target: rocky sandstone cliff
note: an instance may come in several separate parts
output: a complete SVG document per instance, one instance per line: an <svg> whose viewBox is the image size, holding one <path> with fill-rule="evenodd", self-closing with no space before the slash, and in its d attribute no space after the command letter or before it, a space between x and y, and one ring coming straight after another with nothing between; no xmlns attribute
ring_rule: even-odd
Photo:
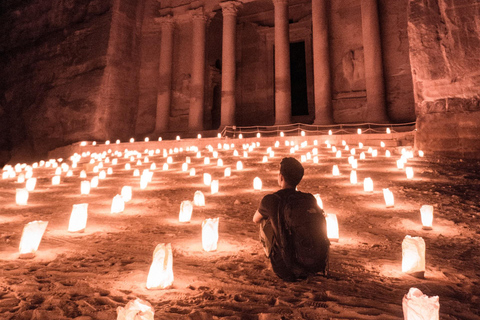
<svg viewBox="0 0 480 320"><path fill-rule="evenodd" d="M480 0L439 0L435 1L417 0L410 0L409 7L409 34L410 57L414 87L417 118L417 143L419 148L445 155L463 156L480 158L480 56L478 52L480 45Z"/></svg>

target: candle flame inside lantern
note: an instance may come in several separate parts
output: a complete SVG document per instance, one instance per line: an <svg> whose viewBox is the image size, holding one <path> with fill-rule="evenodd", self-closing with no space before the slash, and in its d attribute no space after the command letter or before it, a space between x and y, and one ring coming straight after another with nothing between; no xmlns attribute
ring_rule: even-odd
<svg viewBox="0 0 480 320"><path fill-rule="evenodd" d="M32 258L34 257L48 224L48 221L33 221L25 225L22 235L19 247L20 258Z"/></svg>
<svg viewBox="0 0 480 320"><path fill-rule="evenodd" d="M367 192L373 192L373 180L370 178L365 178L364 181L364 191Z"/></svg>
<svg viewBox="0 0 480 320"><path fill-rule="evenodd" d="M394 207L394 197L392 192L387 188L383 190L384 199L385 201L387 209L389 207Z"/></svg>
<svg viewBox="0 0 480 320"><path fill-rule="evenodd" d="M185 200L181 202L180 209L179 218L179 222L189 222L191 219L193 208L192 202L188 200Z"/></svg>
<svg viewBox="0 0 480 320"><path fill-rule="evenodd" d="M29 193L27 189L23 188L16 190L16 204L19 205L27 205Z"/></svg>
<svg viewBox="0 0 480 320"><path fill-rule="evenodd" d="M125 203L122 197L122 196L117 194L113 199L112 202L111 209L111 213L119 213L123 212L125 207Z"/></svg>
<svg viewBox="0 0 480 320"><path fill-rule="evenodd" d="M356 184L357 182L357 175L356 170L352 170L350 176L350 183L352 184Z"/></svg>
<svg viewBox="0 0 480 320"><path fill-rule="evenodd" d="M407 179L413 179L414 175L414 172L412 167L406 167L405 170Z"/></svg>
<svg viewBox="0 0 480 320"><path fill-rule="evenodd" d="M125 202L129 202L132 198L132 187L130 186L123 186L121 191L121 195L124 201Z"/></svg>
<svg viewBox="0 0 480 320"><path fill-rule="evenodd" d="M202 244L203 250L208 252L217 250L217 244L219 236L218 235L218 230L219 218L217 217L218 218L209 219L205 219L202 224Z"/></svg>
<svg viewBox="0 0 480 320"><path fill-rule="evenodd" d="M262 181L259 177L255 177L253 183L253 189L256 190L261 190L262 188Z"/></svg>
<svg viewBox="0 0 480 320"><path fill-rule="evenodd" d="M321 198L320 194L315 194L314 196L317 202L318 206L322 209L323 209L323 202Z"/></svg>
<svg viewBox="0 0 480 320"><path fill-rule="evenodd" d="M339 233L338 222L336 214L332 214L328 213L326 215L327 235L328 239L332 241L338 241L339 239Z"/></svg>
<svg viewBox="0 0 480 320"><path fill-rule="evenodd" d="M422 237L412 237L408 235L404 239L402 243L402 272L409 273L424 273L425 269L425 243Z"/></svg>
<svg viewBox="0 0 480 320"><path fill-rule="evenodd" d="M194 195L194 205L197 206L205 206L205 199L204 194L200 191L196 191Z"/></svg>
<svg viewBox="0 0 480 320"><path fill-rule="evenodd" d="M427 230L431 230L432 229L433 221L433 214L434 210L433 206L429 205L423 205L420 210L421 212L421 219L423 227L423 229Z"/></svg>
<svg viewBox="0 0 480 320"><path fill-rule="evenodd" d="M334 176L339 176L340 174L339 170L338 165L333 165L332 174Z"/></svg>
<svg viewBox="0 0 480 320"><path fill-rule="evenodd" d="M154 251L153 256L153 260L149 272L146 285L147 289L164 289L170 287L173 283L174 279L173 270L173 257L171 245L170 243L166 244L162 243L158 244Z"/></svg>
<svg viewBox="0 0 480 320"><path fill-rule="evenodd" d="M26 182L26 190L30 192L34 190L36 185L37 179L38 178L29 178Z"/></svg>
<svg viewBox="0 0 480 320"><path fill-rule="evenodd" d="M215 180L211 181L211 194L215 194L218 193L219 189L219 182L218 180Z"/></svg>
<svg viewBox="0 0 480 320"><path fill-rule="evenodd" d="M85 181L81 181L81 193L82 195L86 195L90 193L90 181L86 180Z"/></svg>
<svg viewBox="0 0 480 320"><path fill-rule="evenodd" d="M84 232L86 226L88 214L87 211L88 207L88 203L84 203L80 204L74 204L73 207L70 219L69 221L68 232Z"/></svg>

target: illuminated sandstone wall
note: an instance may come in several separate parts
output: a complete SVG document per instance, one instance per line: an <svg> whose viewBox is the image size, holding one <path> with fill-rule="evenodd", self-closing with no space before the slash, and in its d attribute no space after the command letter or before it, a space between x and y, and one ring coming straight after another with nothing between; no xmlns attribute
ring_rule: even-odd
<svg viewBox="0 0 480 320"><path fill-rule="evenodd" d="M138 102L137 85L137 46L136 31L141 11L137 0L123 1L88 0L78 1L47 1L30 0L26 1L2 1L0 13L0 69L2 73L0 88L0 163L12 155L20 160L33 155L41 156L54 147L85 139L105 139L126 136L130 133Z"/></svg>
<svg viewBox="0 0 480 320"><path fill-rule="evenodd" d="M414 82L417 118L417 139L418 147L422 149L452 156L467 156L480 158L480 103L479 99L480 87L480 55L478 54L480 46L480 2L473 0L456 1L452 0L427 1L421 0L410 0L409 9L409 29L410 57Z"/></svg>

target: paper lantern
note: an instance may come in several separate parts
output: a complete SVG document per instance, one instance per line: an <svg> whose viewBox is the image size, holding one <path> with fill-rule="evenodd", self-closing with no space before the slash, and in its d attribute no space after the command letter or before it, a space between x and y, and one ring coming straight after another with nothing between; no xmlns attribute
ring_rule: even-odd
<svg viewBox="0 0 480 320"><path fill-rule="evenodd" d="M425 243L422 237L412 237L408 235L403 239L402 245L402 272L409 273L422 274L422 276L425 271Z"/></svg>
<svg viewBox="0 0 480 320"><path fill-rule="evenodd" d="M419 150L418 153L419 157L424 157L424 152L421 150Z"/></svg>
<svg viewBox="0 0 480 320"><path fill-rule="evenodd" d="M305 131L302 130L301 132L301 136L305 136Z"/></svg>
<svg viewBox="0 0 480 320"><path fill-rule="evenodd" d="M315 194L314 196L317 202L318 206L322 209L323 209L323 202L320 196L320 194Z"/></svg>
<svg viewBox="0 0 480 320"><path fill-rule="evenodd" d="M360 158L359 156L360 160L365 160L366 158L365 154L366 153L362 152L360 154Z"/></svg>
<svg viewBox="0 0 480 320"><path fill-rule="evenodd" d="M146 189L147 185L148 187L149 178L150 178L149 174L145 174L141 176L140 181L140 189Z"/></svg>
<svg viewBox="0 0 480 320"><path fill-rule="evenodd" d="M131 168L131 167L130 163L126 163L125 166L125 170L130 170Z"/></svg>
<svg viewBox="0 0 480 320"><path fill-rule="evenodd" d="M338 222L336 214L332 214L328 213L326 215L327 236L330 241L338 242L339 238L339 233Z"/></svg>
<svg viewBox="0 0 480 320"><path fill-rule="evenodd" d="M195 168L191 168L189 174L191 176L195 176L196 175L196 171Z"/></svg>
<svg viewBox="0 0 480 320"><path fill-rule="evenodd" d="M231 169L230 167L226 167L224 171L224 176L226 177L230 177L231 175Z"/></svg>
<svg viewBox="0 0 480 320"><path fill-rule="evenodd" d="M353 147L350 151L351 155L355 155L356 153L355 147L354 149Z"/></svg>
<svg viewBox="0 0 480 320"><path fill-rule="evenodd" d="M328 133L328 135L332 135L333 134L332 130L329 130Z"/></svg>
<svg viewBox="0 0 480 320"><path fill-rule="evenodd" d="M62 171L62 170L59 166L57 169L56 167L55 174L56 175L60 175Z"/></svg>
<svg viewBox="0 0 480 320"><path fill-rule="evenodd" d="M19 247L20 258L33 258L35 255L48 224L48 221L33 221L25 225L22 235Z"/></svg>
<svg viewBox="0 0 480 320"><path fill-rule="evenodd" d="M106 177L106 173L103 169L99 174L99 179L105 179Z"/></svg>
<svg viewBox="0 0 480 320"><path fill-rule="evenodd" d="M372 152L372 157L377 157L378 153L377 149L373 149Z"/></svg>
<svg viewBox="0 0 480 320"><path fill-rule="evenodd" d="M253 183L253 189L256 190L261 190L262 188L262 182L260 178L259 177L255 177Z"/></svg>
<svg viewBox="0 0 480 320"><path fill-rule="evenodd" d="M167 171L169 167L167 163L163 164L163 168L162 166L163 171Z"/></svg>
<svg viewBox="0 0 480 320"><path fill-rule="evenodd" d="M191 219L193 208L192 202L188 200L185 200L181 202L179 216L179 222L189 222Z"/></svg>
<svg viewBox="0 0 480 320"><path fill-rule="evenodd" d="M223 165L223 160L222 159L218 159L217 162L217 166L222 167Z"/></svg>
<svg viewBox="0 0 480 320"><path fill-rule="evenodd" d="M26 185L25 189L30 192L34 190L36 185L37 179L38 178L30 178L26 181Z"/></svg>
<svg viewBox="0 0 480 320"><path fill-rule="evenodd" d="M90 193L90 181L86 180L85 181L81 181L81 193L82 195L86 195Z"/></svg>
<svg viewBox="0 0 480 320"><path fill-rule="evenodd" d="M133 176L136 177L140 176L140 172L139 169L135 169L133 173Z"/></svg>
<svg viewBox="0 0 480 320"><path fill-rule="evenodd" d="M211 182L211 186L210 184L211 190L211 194L215 194L218 193L219 189L219 182L218 180L214 180L212 181Z"/></svg>
<svg viewBox="0 0 480 320"><path fill-rule="evenodd" d="M385 147L385 143L382 141L381 140L380 145L383 149Z"/></svg>
<svg viewBox="0 0 480 320"><path fill-rule="evenodd" d="M414 175L414 172L412 167L406 167L405 170L407 179L413 179Z"/></svg>
<svg viewBox="0 0 480 320"><path fill-rule="evenodd" d="M90 187L93 188L99 187L98 186L99 181L98 176L96 176L92 178L90 183Z"/></svg>
<svg viewBox="0 0 480 320"><path fill-rule="evenodd" d="M69 170L66 175L68 177L74 176L73 175L73 171L71 170Z"/></svg>
<svg viewBox="0 0 480 320"><path fill-rule="evenodd" d="M236 165L236 169L240 171L241 170L243 170L243 163L241 161L237 161Z"/></svg>
<svg viewBox="0 0 480 320"><path fill-rule="evenodd" d="M336 158L341 158L341 152L339 149L336 153Z"/></svg>
<svg viewBox="0 0 480 320"><path fill-rule="evenodd" d="M386 128L386 133L389 134L391 133L391 129L390 128Z"/></svg>
<svg viewBox="0 0 480 320"><path fill-rule="evenodd" d="M88 207L88 203L84 203L80 204L74 204L73 207L70 219L69 221L68 232L84 232L86 226L88 214L87 211Z"/></svg>
<svg viewBox="0 0 480 320"><path fill-rule="evenodd" d="M353 159L351 165L352 169L357 169L358 167L358 163L357 159Z"/></svg>
<svg viewBox="0 0 480 320"><path fill-rule="evenodd" d="M154 163L152 163L150 167L150 170L156 170L156 164Z"/></svg>
<svg viewBox="0 0 480 320"><path fill-rule="evenodd" d="M332 174L334 176L339 176L340 174L339 170L338 165L333 165Z"/></svg>
<svg viewBox="0 0 480 320"><path fill-rule="evenodd" d="M373 180L370 178L365 178L364 181L364 191L367 192L373 192Z"/></svg>
<svg viewBox="0 0 480 320"><path fill-rule="evenodd" d="M362 149L364 145L362 144L364 143L360 142L359 142L358 146L359 144L359 149Z"/></svg>
<svg viewBox="0 0 480 320"><path fill-rule="evenodd" d="M21 173L18 175L17 182L18 183L24 183L25 181L25 174Z"/></svg>
<svg viewBox="0 0 480 320"><path fill-rule="evenodd" d="M409 291L404 297L402 301L402 305L404 320L439 320L439 311L440 307L439 300L438 296L427 297L429 296L423 294L422 291L416 288L412 287Z"/></svg>
<svg viewBox="0 0 480 320"><path fill-rule="evenodd" d="M402 159L400 159L396 161L397 165L398 170L399 169L403 169L404 167L404 163Z"/></svg>
<svg viewBox="0 0 480 320"><path fill-rule="evenodd" d="M168 156L167 159L167 164L172 164L173 163L173 159L172 156Z"/></svg>
<svg viewBox="0 0 480 320"><path fill-rule="evenodd" d="M124 186L121 191L121 195L124 201L125 202L129 202L132 198L132 187L130 186Z"/></svg>
<svg viewBox="0 0 480 320"><path fill-rule="evenodd" d="M319 159L318 156L314 156L313 159L313 163L318 164L319 163Z"/></svg>
<svg viewBox="0 0 480 320"><path fill-rule="evenodd" d="M60 183L60 176L56 176L52 177L52 185L59 185Z"/></svg>
<svg viewBox="0 0 480 320"><path fill-rule="evenodd" d="M422 225L423 225L422 229L426 230L430 230L432 229L433 221L433 213L434 209L433 206L429 205L423 205L420 210L421 212L421 217Z"/></svg>
<svg viewBox="0 0 480 320"><path fill-rule="evenodd" d="M356 184L357 182L357 175L356 170L352 170L350 174L350 183L352 184Z"/></svg>
<svg viewBox="0 0 480 320"><path fill-rule="evenodd" d="M158 244L154 251L153 256L153 260L149 272L146 285L147 289L164 289L170 287L173 283L174 279L173 270L173 257L171 245L170 243L166 244L162 243Z"/></svg>
<svg viewBox="0 0 480 320"><path fill-rule="evenodd" d="M123 212L125 207L125 203L122 197L122 196L117 194L113 199L112 202L111 209L111 213L119 213Z"/></svg>
<svg viewBox="0 0 480 320"><path fill-rule="evenodd" d="M386 150L385 153L385 157L391 157L391 152L388 150Z"/></svg>
<svg viewBox="0 0 480 320"><path fill-rule="evenodd" d="M210 158L209 157L205 157L204 160L204 164L206 165L210 164Z"/></svg>
<svg viewBox="0 0 480 320"><path fill-rule="evenodd" d="M2 174L2 179L8 179L10 174L9 171L4 171Z"/></svg>
<svg viewBox="0 0 480 320"><path fill-rule="evenodd" d="M196 191L194 195L194 205L197 206L205 206L205 199L204 194L200 191Z"/></svg>
<svg viewBox="0 0 480 320"><path fill-rule="evenodd" d="M27 205L29 194L28 190L24 188L20 188L22 189L16 189L16 204L19 205Z"/></svg>
<svg viewBox="0 0 480 320"><path fill-rule="evenodd" d="M208 173L204 173L203 176L203 181L206 186L210 186L211 184L212 178L210 174Z"/></svg>
<svg viewBox="0 0 480 320"><path fill-rule="evenodd" d="M218 235L218 229L219 217L211 219L212 218L206 219L204 220L202 224L202 244L203 250L208 252L217 250L217 244L219 236Z"/></svg>
<svg viewBox="0 0 480 320"><path fill-rule="evenodd" d="M362 134L362 129L358 128L360 129L357 129L357 134Z"/></svg>
<svg viewBox="0 0 480 320"><path fill-rule="evenodd" d="M99 171L99 170L98 166L94 166L92 171L94 172L92 173L98 173Z"/></svg>
<svg viewBox="0 0 480 320"><path fill-rule="evenodd" d="M185 172L188 170L188 163L183 163L182 166L182 171Z"/></svg>
<svg viewBox="0 0 480 320"><path fill-rule="evenodd" d="M385 201L387 209L389 207L394 207L394 197L392 192L387 188L383 190L384 199Z"/></svg>

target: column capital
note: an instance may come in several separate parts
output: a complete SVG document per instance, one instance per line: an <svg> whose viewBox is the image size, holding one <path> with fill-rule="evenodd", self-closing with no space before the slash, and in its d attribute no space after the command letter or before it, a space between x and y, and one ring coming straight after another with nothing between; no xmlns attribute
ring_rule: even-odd
<svg viewBox="0 0 480 320"><path fill-rule="evenodd" d="M243 5L241 2L237 1L225 1L227 2L222 2L219 4L221 7L223 16L227 16L228 15L232 16L236 16L237 14L238 9L242 7Z"/></svg>
<svg viewBox="0 0 480 320"><path fill-rule="evenodd" d="M199 8L192 9L188 11L193 20L202 20L207 21L209 18L205 12L204 7L197 7Z"/></svg>
<svg viewBox="0 0 480 320"><path fill-rule="evenodd" d="M175 22L173 16L171 15L167 15L165 16L154 18L155 23L159 24L163 26L171 26L173 27Z"/></svg>
<svg viewBox="0 0 480 320"><path fill-rule="evenodd" d="M275 5L280 4L284 4L288 5L288 2L290 1L286 0L272 0L273 4Z"/></svg>

